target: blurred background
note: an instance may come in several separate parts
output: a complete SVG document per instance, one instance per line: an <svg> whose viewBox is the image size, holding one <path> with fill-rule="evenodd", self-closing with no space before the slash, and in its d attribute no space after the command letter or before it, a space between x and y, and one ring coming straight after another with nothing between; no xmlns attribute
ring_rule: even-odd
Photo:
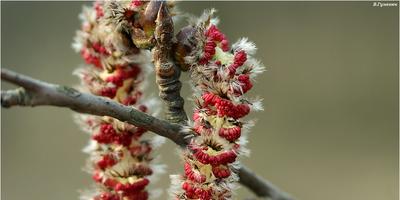
<svg viewBox="0 0 400 200"><path fill-rule="evenodd" d="M242 162L259 174L301 200L398 200L398 141L398 90L398 43L398 7L373 7L371 2L180 2L179 8L199 16L205 8L215 7L221 20L220 27L232 42L243 36L248 37L258 45L257 57L263 61L269 71L258 77L251 95L264 98L265 111L252 114L258 121L249 138L250 142L248 146L252 153L250 158L243 158ZM90 138L73 122L72 113L69 109L51 107L15 108L1 110L1 137L2 199L9 200L32 199L49 200L53 199L64 200L78 199L79 191L90 187L91 177L81 170L87 156L80 151ZM70 73L84 61L70 48L76 30L81 26L78 18L82 5L90 2L7 2L1 1L1 66L50 82L72 86L78 84L78 79ZM168 165L168 173L183 173L183 168L176 153L176 147L168 140L165 145L157 152ZM169 177L165 174L157 185L165 190L169 185ZM236 199L253 196L247 189L240 188ZM182 92L185 97L189 97L191 93L187 84ZM150 84L150 91L157 95L155 84ZM2 89L14 88L3 82ZM188 75L183 73L182 80L188 82ZM180 21L176 26L183 26L186 21ZM187 110L191 109L191 102L187 101ZM164 195L159 199L168 199Z"/></svg>

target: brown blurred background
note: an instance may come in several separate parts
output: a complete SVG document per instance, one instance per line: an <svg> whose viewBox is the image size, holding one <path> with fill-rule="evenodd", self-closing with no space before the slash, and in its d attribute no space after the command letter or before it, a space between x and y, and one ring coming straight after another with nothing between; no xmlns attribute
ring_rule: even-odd
<svg viewBox="0 0 400 200"><path fill-rule="evenodd" d="M371 2L182 2L179 9L199 15L204 8L216 7L221 21L220 28L225 32L232 42L245 35L258 44L258 56L267 67L268 71L259 77L251 95L264 98L265 111L251 115L259 121L250 136L251 157L241 159L246 165L301 200L398 200L398 95L398 28L398 7L373 7ZM70 110L51 107L1 109L2 198L6 200L36 199L45 200L69 200L78 198L78 190L88 188L91 183L90 176L81 170L87 156L81 152L88 139L88 135L82 133L74 122ZM78 83L78 79L70 74L83 61L71 48L72 39L80 23L78 18L83 2L3 2L1 4L1 66L47 81L70 86ZM169 166L168 173L182 173L182 169L173 144L168 141L158 152ZM169 178L165 174L157 185L165 189L169 186ZM252 196L248 190L241 188L237 199ZM189 98L190 92L186 85L183 94ZM150 83L152 91L156 94L155 85ZM3 82L3 89L12 87ZM188 81L187 74L183 74L183 80ZM192 103L187 102L188 110Z"/></svg>

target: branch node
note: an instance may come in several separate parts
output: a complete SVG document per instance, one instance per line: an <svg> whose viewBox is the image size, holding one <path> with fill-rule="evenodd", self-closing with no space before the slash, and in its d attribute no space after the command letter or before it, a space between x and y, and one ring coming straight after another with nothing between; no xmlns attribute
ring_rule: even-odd
<svg viewBox="0 0 400 200"><path fill-rule="evenodd" d="M31 102L32 98L30 94L23 88L22 87L13 90L1 91L1 106L5 108L8 108L14 105L31 106L33 106Z"/></svg>

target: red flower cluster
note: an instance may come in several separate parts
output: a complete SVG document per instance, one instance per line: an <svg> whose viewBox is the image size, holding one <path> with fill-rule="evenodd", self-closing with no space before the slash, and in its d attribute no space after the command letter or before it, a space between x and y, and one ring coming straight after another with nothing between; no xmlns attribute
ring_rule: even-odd
<svg viewBox="0 0 400 200"><path fill-rule="evenodd" d="M225 52L229 50L229 42L226 38L226 36L222 33L220 31L215 25L211 25L207 30L205 33L206 40L204 50L204 54L202 58L200 59L199 63L201 64L205 64L212 59L216 52L215 48L216 48L218 44L224 52L225 50Z"/></svg>
<svg viewBox="0 0 400 200"><path fill-rule="evenodd" d="M121 39L127 36L117 30L113 24L105 22L107 9L105 2L97 1L92 8L84 10L84 15L82 30L78 32L77 45L82 57L88 65L79 73L84 87L94 94L106 97L126 105L133 106L146 113L148 108L142 99L142 93L140 85L145 79L143 73L143 63L137 62L133 58L143 56L138 48L125 40L132 38ZM96 144L90 151L92 164L91 169L93 178L98 185L98 191L89 198L93 200L147 200L149 195L145 188L150 182L147 177L153 173L148 163L153 159L150 155L152 148L149 142L141 137L147 130L117 120L109 117L102 117L96 120L83 120L91 131L92 144ZM143 5L142 1L134 0L129 4L136 9ZM147 56L145 60L150 60Z"/></svg>
<svg viewBox="0 0 400 200"><path fill-rule="evenodd" d="M189 143L189 150L185 154L185 164L184 168L185 174L179 183L181 190L174 194L177 199L221 200L231 198L231 186L236 180L232 167L241 151L240 138L242 136L243 124L240 120L250 112L252 105L251 101L244 99L243 95L253 87L250 77L253 72L252 59L248 64L249 54L245 48L237 47L231 49L225 35L219 30L215 24L209 23L210 18L202 17L203 21L193 26L184 28L178 35L181 40L176 46L182 52L175 55L177 60L185 60L185 65L191 66L191 74L194 85L199 92L196 96L197 107L194 111L193 118L194 124L192 129L198 136ZM193 45L193 38L197 39L198 46ZM252 46L244 42L244 46L252 47ZM186 58L180 58L183 54ZM189 47L193 50L188 51Z"/></svg>

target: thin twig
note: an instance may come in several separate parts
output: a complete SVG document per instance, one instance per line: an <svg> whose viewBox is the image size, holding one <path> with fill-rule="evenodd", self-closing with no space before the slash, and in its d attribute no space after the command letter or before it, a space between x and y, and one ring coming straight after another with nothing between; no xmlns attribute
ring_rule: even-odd
<svg viewBox="0 0 400 200"><path fill-rule="evenodd" d="M146 129L171 140L181 147L185 147L193 136L190 134L184 134L180 132L182 126L159 119L137 110L131 107L120 104L110 99L80 92L72 88L44 82L3 68L1 71L1 79L22 87L24 89L1 91L1 103L2 107L20 106L36 106L45 105L63 107L69 108L77 112L101 116L110 116L124 122ZM292 200L292 198L264 179L256 175L244 166L241 166L238 171L241 185L242 184L251 190L259 197L267 197L273 200Z"/></svg>
<svg viewBox="0 0 400 200"><path fill-rule="evenodd" d="M249 188L255 193L259 196L264 197L268 197L273 200L294 200L290 195L285 192L282 191L274 185L268 181L258 176L253 172L245 166L242 165L239 170L239 174L238 172L240 183L242 184ZM269 187L264 187L267 186Z"/></svg>

